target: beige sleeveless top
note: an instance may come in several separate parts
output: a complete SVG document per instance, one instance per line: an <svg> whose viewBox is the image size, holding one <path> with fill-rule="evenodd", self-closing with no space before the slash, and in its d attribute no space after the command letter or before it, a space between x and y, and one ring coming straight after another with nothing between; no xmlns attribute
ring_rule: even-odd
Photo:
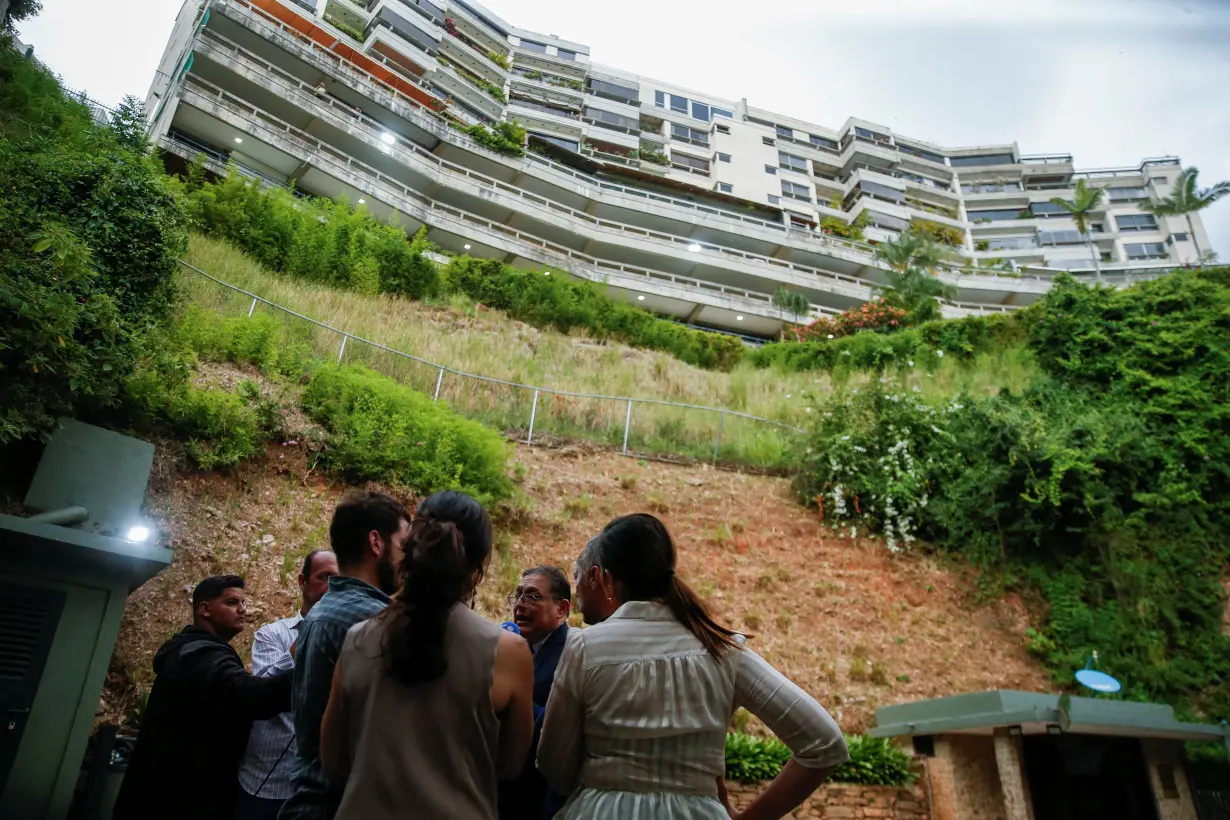
<svg viewBox="0 0 1230 820"><path fill-rule="evenodd" d="M450 611L445 634L447 670L439 680L410 687L386 673L381 652L387 620L378 617L350 628L340 656L342 688L348 729L350 770L336 820L380 820L384 818L496 819L499 722L490 702L494 659L500 628L459 603Z"/></svg>

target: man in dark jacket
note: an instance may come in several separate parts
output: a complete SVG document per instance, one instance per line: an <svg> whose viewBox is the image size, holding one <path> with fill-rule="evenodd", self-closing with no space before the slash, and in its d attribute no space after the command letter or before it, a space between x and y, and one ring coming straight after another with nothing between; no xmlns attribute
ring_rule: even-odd
<svg viewBox="0 0 1230 820"><path fill-rule="evenodd" d="M113 811L113 820L139 820L174 817L178 820L225 820L234 814L235 780L253 720L268 719L290 708L291 671L258 680L247 673L238 654L228 643L245 628L244 580L237 576L217 576L200 581L193 593L194 622L166 642L155 655L154 668L156 676L141 723L139 736Z"/></svg>
<svg viewBox="0 0 1230 820"><path fill-rule="evenodd" d="M534 666L534 684L533 697L535 717L534 739L523 770L517 780L500 784L499 803L499 820L540 820L552 817L564 803L564 796L549 793L545 779L538 772L535 765L538 738L546 705L553 685L555 673L563 651L568 628L566 623L571 604L571 585L561 568L550 566L536 566L523 571L519 584L510 598L514 621L531 648Z"/></svg>

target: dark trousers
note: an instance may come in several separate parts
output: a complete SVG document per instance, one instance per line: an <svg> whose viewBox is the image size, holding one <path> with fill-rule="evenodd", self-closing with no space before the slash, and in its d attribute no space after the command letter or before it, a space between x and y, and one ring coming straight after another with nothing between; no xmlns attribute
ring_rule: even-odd
<svg viewBox="0 0 1230 820"><path fill-rule="evenodd" d="M285 801L281 799L274 799L251 796L242 786L237 785L236 810L233 820L277 820L280 809Z"/></svg>

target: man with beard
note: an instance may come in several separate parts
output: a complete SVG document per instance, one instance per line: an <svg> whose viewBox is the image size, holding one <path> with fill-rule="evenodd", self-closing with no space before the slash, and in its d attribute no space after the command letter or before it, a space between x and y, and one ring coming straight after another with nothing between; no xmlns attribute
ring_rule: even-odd
<svg viewBox="0 0 1230 820"><path fill-rule="evenodd" d="M397 587L396 568L402 558L403 545L410 531L410 515L401 503L382 493L359 491L346 494L336 508L330 527L330 542L338 564L338 574L329 579L328 592L302 621L294 649L295 663L293 694L294 727L297 747L294 791L279 813L280 820L328 820L335 814L344 784L331 782L322 772L319 754L320 727L330 693L335 666L348 630L355 624L370 619L385 609Z"/></svg>

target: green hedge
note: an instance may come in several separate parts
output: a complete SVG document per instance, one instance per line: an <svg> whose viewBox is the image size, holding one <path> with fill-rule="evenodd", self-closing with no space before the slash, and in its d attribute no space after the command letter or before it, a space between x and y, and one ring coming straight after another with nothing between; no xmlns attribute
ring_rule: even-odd
<svg viewBox="0 0 1230 820"><path fill-rule="evenodd" d="M831 782L884 786L908 786L917 777L911 766L910 756L889 739L847 734L846 739L851 759L840 766L830 777ZM726 735L726 780L749 783L773 779L791 758L791 751L776 738L763 738L736 732Z"/></svg>
<svg viewBox="0 0 1230 820"><path fill-rule="evenodd" d="M506 266L498 261L462 257L453 260L449 268L449 286L484 304L504 311L513 317L539 327L550 327L565 333L579 327L587 329L598 338L615 338L637 347L662 350L685 362L707 369L729 370L742 359L744 347L736 337L695 330L655 316L643 310L612 300L590 283L568 281L563 278Z"/></svg>
<svg viewBox="0 0 1230 820"><path fill-rule="evenodd" d="M422 494L453 488L467 492L486 503L510 496L513 486L506 469L508 447L498 432L460 416L445 405L434 403L429 397L362 366L321 366L302 395L302 405L309 415L326 429L328 436L322 458L332 470L353 481L374 480L405 487Z"/></svg>
<svg viewBox="0 0 1230 820"><path fill-rule="evenodd" d="M990 353L1026 342L1031 313L1029 309L1008 314L969 317L957 320L939 320L887 334L869 331L831 340L771 343L748 353L748 359L757 367L775 367L791 372L812 370L859 369L880 372L887 369L908 367L910 361L926 365L933 364L940 355L951 356L959 360L970 360L981 354Z"/></svg>

